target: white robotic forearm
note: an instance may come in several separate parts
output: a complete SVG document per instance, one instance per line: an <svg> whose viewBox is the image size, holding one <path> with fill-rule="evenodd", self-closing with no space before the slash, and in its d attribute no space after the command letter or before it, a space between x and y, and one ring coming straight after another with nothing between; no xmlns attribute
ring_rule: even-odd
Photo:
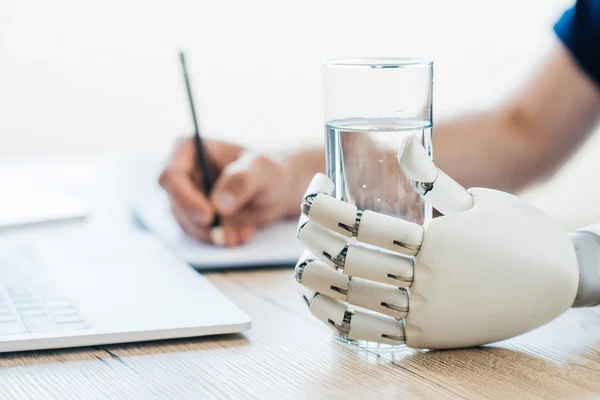
<svg viewBox="0 0 600 400"><path fill-rule="evenodd" d="M314 178L304 197L298 236L307 248L296 268L296 279L309 290L305 298L312 313L335 330L351 339L406 345L417 348L450 348L474 346L510 338L538 327L557 317L573 305L588 305L600 303L600 278L597 274L600 257L600 237L581 232L569 235L543 212L507 193L481 188L464 189L435 166L412 134L404 143L398 155L400 165L417 192L445 215L434 219L422 226L369 211L360 211L351 205L332 198L333 183L321 174ZM586 267L581 280L593 279L594 284L580 284L578 261L585 259ZM591 243L598 248L591 251Z"/></svg>
<svg viewBox="0 0 600 400"><path fill-rule="evenodd" d="M600 223L592 226L570 233L569 235L574 246L576 252L579 268L579 285L573 307L586 307L595 306L600 304Z"/></svg>

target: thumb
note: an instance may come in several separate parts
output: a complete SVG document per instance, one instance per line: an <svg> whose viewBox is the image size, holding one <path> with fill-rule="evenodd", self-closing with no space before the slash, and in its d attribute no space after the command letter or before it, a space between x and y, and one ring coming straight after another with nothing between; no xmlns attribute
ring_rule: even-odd
<svg viewBox="0 0 600 400"><path fill-rule="evenodd" d="M436 167L427 151L418 140L416 136L411 134L404 139L397 155L398 162L405 175L411 182L411 186L424 200L428 202L439 211L444 214L458 213L472 209L474 204L472 195L458 183Z"/></svg>
<svg viewBox="0 0 600 400"><path fill-rule="evenodd" d="M219 214L225 216L230 216L234 214L244 207L256 194L262 190L268 181L268 171L270 162L268 158L246 151L235 161L227 165L217 180L211 194L211 199Z"/></svg>

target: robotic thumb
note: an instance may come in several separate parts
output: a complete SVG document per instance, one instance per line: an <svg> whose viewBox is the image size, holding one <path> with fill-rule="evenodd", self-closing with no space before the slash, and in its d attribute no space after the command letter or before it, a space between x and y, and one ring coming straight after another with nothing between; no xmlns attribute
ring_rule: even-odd
<svg viewBox="0 0 600 400"><path fill-rule="evenodd" d="M403 142L397 155L398 161L404 173L411 182L413 188L424 200L429 202L439 211L444 214L457 213L469 210L473 207L473 198L462 186L436 167L426 150L420 143L415 135L409 135Z"/></svg>

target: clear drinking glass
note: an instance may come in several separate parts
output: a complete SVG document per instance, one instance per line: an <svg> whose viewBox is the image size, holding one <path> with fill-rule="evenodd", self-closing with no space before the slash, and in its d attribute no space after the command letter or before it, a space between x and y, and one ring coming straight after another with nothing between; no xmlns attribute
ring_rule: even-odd
<svg viewBox="0 0 600 400"><path fill-rule="evenodd" d="M407 135L416 135L431 156L432 152L432 88L433 62L421 59L401 58L368 58L364 59L343 59L327 61L323 65L326 135L326 173L335 183L335 197L355 205L360 209L375 211L416 223L421 224L430 219L432 210L415 194L400 168L396 156L402 141ZM358 343L365 346L370 343Z"/></svg>

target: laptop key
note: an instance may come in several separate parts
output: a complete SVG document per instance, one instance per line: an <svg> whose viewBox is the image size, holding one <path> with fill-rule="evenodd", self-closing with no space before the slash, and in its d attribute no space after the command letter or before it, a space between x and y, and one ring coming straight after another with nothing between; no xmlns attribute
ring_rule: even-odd
<svg viewBox="0 0 600 400"><path fill-rule="evenodd" d="M32 303L34 302L30 303L22 304L15 303L15 307L19 312L24 310L28 310L41 308L40 304L38 303Z"/></svg>
<svg viewBox="0 0 600 400"><path fill-rule="evenodd" d="M20 310L18 311L21 317L38 316L43 316L47 315L43 308L36 308L32 309Z"/></svg>
<svg viewBox="0 0 600 400"><path fill-rule="evenodd" d="M73 307L69 307L67 308L56 309L52 309L51 308L50 313L53 317L62 316L69 316L78 315L78 314L77 310Z"/></svg>
<svg viewBox="0 0 600 400"><path fill-rule="evenodd" d="M22 321L25 326L26 330L30 333L38 333L58 331L58 327L50 317L43 315L45 316L38 316L22 317Z"/></svg>
<svg viewBox="0 0 600 400"><path fill-rule="evenodd" d="M15 314L10 313L5 315L0 315L0 323L14 322L19 320Z"/></svg>
<svg viewBox="0 0 600 400"><path fill-rule="evenodd" d="M7 287L6 289L9 296L12 297L22 297L31 296L31 292L26 288L18 287Z"/></svg>
<svg viewBox="0 0 600 400"><path fill-rule="evenodd" d="M71 308L72 307L71 303L67 300L63 299L54 299L52 300L48 300L44 301L45 304L48 308L53 309Z"/></svg>
<svg viewBox="0 0 600 400"><path fill-rule="evenodd" d="M0 323L0 335L10 335L21 334L25 332L25 330L23 326L20 322L9 322L7 323Z"/></svg>
<svg viewBox="0 0 600 400"><path fill-rule="evenodd" d="M77 314L73 314L69 315L60 316L62 315L60 315L54 316L54 321L58 324L63 324L79 322L83 322L83 319Z"/></svg>
<svg viewBox="0 0 600 400"><path fill-rule="evenodd" d="M20 297L16 296L11 298L12 302L17 306L20 305L28 305L33 303L37 303L37 299L35 297L31 296L24 296Z"/></svg>

